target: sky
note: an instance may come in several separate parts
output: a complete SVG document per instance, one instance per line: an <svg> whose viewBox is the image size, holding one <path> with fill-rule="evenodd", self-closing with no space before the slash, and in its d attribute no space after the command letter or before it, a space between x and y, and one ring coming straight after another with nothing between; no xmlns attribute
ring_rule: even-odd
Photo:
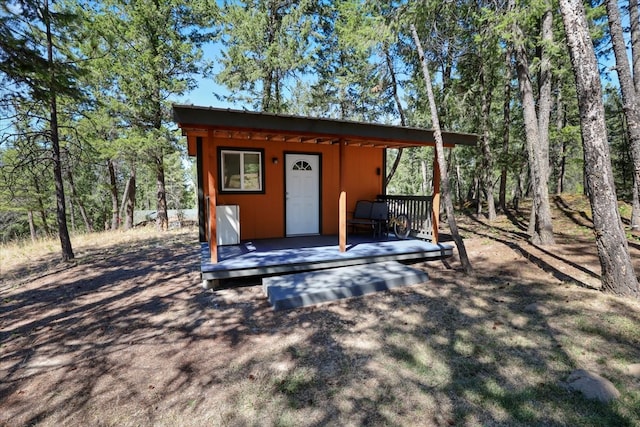
<svg viewBox="0 0 640 427"><path fill-rule="evenodd" d="M216 83L213 76L207 78L197 75L196 77L197 85L194 89L180 96L172 96L171 101L178 104L193 105L207 107L225 108L234 109L252 109L251 105L246 105L238 102L234 103L219 99L214 94L225 96L231 92L223 85ZM618 78L615 68L615 60L612 53L606 57L600 56L598 57L601 73L601 79L603 87L610 85L618 87ZM217 65L221 59L221 51L223 48L219 42L211 42L203 45L203 59L214 62L214 75L221 71L221 66ZM631 60L631 54L629 49L629 60ZM623 17L628 20L627 16Z"/></svg>
<svg viewBox="0 0 640 427"><path fill-rule="evenodd" d="M235 104L222 100L217 99L214 93L220 95L229 95L229 90L224 86L216 83L213 76L206 78L196 75L197 84L196 88L184 95L172 97L172 102L182 104L209 107L237 109L242 109L244 105ZM212 61L215 65L220 60L222 45L218 42L211 42L203 45L203 56L205 60ZM214 75L221 71L221 66L214 66Z"/></svg>
<svg viewBox="0 0 640 427"><path fill-rule="evenodd" d="M193 90L181 96L177 96L172 99L174 103L199 106L237 109L242 107L225 101L217 99L213 94L215 93L219 94L228 93L227 89L215 83L212 78L205 79L201 77L198 77L198 86Z"/></svg>

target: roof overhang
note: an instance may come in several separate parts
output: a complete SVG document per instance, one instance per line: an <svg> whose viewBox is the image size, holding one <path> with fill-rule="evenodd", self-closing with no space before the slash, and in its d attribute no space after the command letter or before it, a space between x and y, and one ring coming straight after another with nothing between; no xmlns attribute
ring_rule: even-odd
<svg viewBox="0 0 640 427"><path fill-rule="evenodd" d="M426 129L376 124L339 120L316 118L205 107L181 105L173 105L173 116L175 121L189 139L199 136L207 136L212 132L215 137L269 141L280 141L321 144L333 144L342 142L348 145L366 146L384 148L399 148L429 146L435 146L434 131ZM469 146L477 146L478 136L474 134L451 132L442 132L443 144L449 148L458 145Z"/></svg>

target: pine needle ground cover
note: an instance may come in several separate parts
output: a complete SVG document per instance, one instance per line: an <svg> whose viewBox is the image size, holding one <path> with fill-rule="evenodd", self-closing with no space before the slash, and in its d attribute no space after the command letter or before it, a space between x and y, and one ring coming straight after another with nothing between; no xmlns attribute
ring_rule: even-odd
<svg viewBox="0 0 640 427"><path fill-rule="evenodd" d="M3 247L0 317L0 425L234 426L367 425L589 425L640 426L640 378L628 368L640 362L640 302L605 295L597 290L598 261L588 225L589 212L575 200L563 198L554 202L557 245L537 248L527 242L522 227L526 227L527 212L513 212L489 226L482 220L460 216L460 224L476 274L464 277L456 260L419 264L432 277L429 282L402 289L291 311L273 312L258 287L249 283L215 292L199 288L197 233L194 229L158 234L151 230L74 237L77 260L71 264L58 264L56 242ZM592 402L562 386L571 371L580 368L594 371L613 382L622 397L610 405ZM630 241L633 260L640 261L640 247L632 235Z"/></svg>

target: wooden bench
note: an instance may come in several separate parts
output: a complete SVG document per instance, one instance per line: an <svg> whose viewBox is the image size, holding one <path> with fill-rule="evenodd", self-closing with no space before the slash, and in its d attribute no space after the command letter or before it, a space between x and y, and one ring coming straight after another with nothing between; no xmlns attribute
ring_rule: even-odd
<svg viewBox="0 0 640 427"><path fill-rule="evenodd" d="M352 231L355 232L357 227L367 227L372 229L373 235L374 237L382 235L383 230L386 230L386 226L388 218L388 207L386 203L387 202L379 201L358 200L356 204L352 219L348 220L348 225L352 227Z"/></svg>

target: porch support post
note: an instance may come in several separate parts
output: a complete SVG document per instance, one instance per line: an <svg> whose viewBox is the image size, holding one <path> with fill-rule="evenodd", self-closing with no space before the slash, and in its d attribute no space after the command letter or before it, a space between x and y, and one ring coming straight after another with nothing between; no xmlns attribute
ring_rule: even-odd
<svg viewBox="0 0 640 427"><path fill-rule="evenodd" d="M212 167L216 162L211 162L211 150L207 152L208 168L207 166L208 174L209 206L208 205L209 217L209 236L210 262L215 265L218 261L217 230L216 208L217 204L217 184L216 175L218 172L217 167ZM213 146L213 131L209 130L208 135L208 139L210 142L209 147Z"/></svg>
<svg viewBox="0 0 640 427"><path fill-rule="evenodd" d="M432 208L432 230L433 238L432 243L438 244L439 236L438 232L439 228L440 198L440 188L441 176L439 166L437 159L437 155L434 156L433 177L433 185Z"/></svg>
<svg viewBox="0 0 640 427"><path fill-rule="evenodd" d="M343 159L344 153L344 141L340 139L339 144L339 185L340 189L339 200L339 248L340 252L346 252L347 228L347 194L345 189L344 176L344 163Z"/></svg>
<svg viewBox="0 0 640 427"><path fill-rule="evenodd" d="M215 265L218 261L217 231L217 227L216 208L217 204L216 197L216 188L212 187L210 192L209 203L209 208L210 216L209 220L210 238L209 244L210 250L210 262Z"/></svg>
<svg viewBox="0 0 640 427"><path fill-rule="evenodd" d="M204 190L203 156L203 144L202 137L198 136L196 139L196 152L197 174L197 178L198 212L199 236L199 242L206 242L206 212Z"/></svg>

